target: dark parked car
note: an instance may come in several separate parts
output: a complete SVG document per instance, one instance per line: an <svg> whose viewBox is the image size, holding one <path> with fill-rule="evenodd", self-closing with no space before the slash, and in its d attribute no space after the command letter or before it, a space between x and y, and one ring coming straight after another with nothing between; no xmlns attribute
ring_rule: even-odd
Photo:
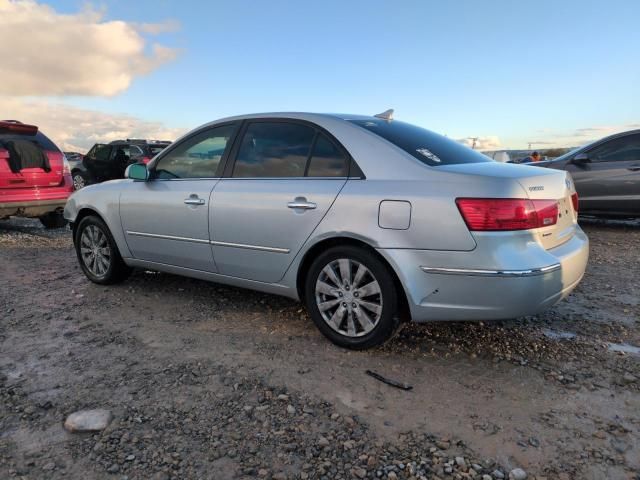
<svg viewBox="0 0 640 480"><path fill-rule="evenodd" d="M77 190L87 185L115 179L123 178L126 167L134 163L147 163L157 154L169 145L170 141L129 139L113 141L108 144L95 144L80 162L71 160L74 188Z"/></svg>
<svg viewBox="0 0 640 480"><path fill-rule="evenodd" d="M580 201L580 213L625 217L640 216L640 130L634 130L610 136L574 150L556 159L546 162L540 162L535 165L564 170L571 172Z"/></svg>

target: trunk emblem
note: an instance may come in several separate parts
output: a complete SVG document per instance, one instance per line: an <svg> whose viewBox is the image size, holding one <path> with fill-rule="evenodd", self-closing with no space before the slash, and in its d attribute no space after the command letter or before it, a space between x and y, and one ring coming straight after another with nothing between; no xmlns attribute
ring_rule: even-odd
<svg viewBox="0 0 640 480"><path fill-rule="evenodd" d="M544 186L531 186L530 188L529 186L529 191L540 191L544 190Z"/></svg>

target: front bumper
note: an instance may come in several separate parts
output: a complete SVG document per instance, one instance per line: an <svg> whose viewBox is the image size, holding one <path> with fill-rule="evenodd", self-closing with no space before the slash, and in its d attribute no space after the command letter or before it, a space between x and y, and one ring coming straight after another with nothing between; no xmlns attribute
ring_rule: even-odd
<svg viewBox="0 0 640 480"><path fill-rule="evenodd" d="M453 252L401 249L379 249L380 253L391 263L404 286L413 320L419 322L442 320L491 320L506 319L535 314L550 307L568 295L584 276L588 258L588 238L577 225L572 240L548 251L534 241L510 242L508 236L479 239L479 250L470 252ZM492 248L481 248L483 242Z"/></svg>

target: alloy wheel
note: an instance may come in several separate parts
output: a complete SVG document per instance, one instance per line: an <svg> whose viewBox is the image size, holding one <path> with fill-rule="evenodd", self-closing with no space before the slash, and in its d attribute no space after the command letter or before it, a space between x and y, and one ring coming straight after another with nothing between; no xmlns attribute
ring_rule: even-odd
<svg viewBox="0 0 640 480"><path fill-rule="evenodd" d="M334 331L349 337L360 337L368 334L374 329L380 320L383 308L382 292L379 282L368 268L360 262L347 258L339 258L328 263L321 271L315 284L315 297L317 306L323 319Z"/></svg>
<svg viewBox="0 0 640 480"><path fill-rule="evenodd" d="M95 276L100 277L106 274L111 264L112 258L112 254L106 234L100 228L95 225L89 225L84 230L80 238L80 251L83 262L87 269Z"/></svg>
<svg viewBox="0 0 640 480"><path fill-rule="evenodd" d="M86 186L84 176L80 175L77 174L73 176L73 181L74 189L77 190L84 188Z"/></svg>

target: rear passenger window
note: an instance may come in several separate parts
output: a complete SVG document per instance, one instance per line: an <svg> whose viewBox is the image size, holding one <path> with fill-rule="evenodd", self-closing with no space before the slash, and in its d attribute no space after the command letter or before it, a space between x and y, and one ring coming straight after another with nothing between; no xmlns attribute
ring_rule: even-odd
<svg viewBox="0 0 640 480"><path fill-rule="evenodd" d="M300 124L280 122L255 122L248 125L242 140L235 163L232 176L238 178L261 178L304 177L306 166L315 132L313 128Z"/></svg>
<svg viewBox="0 0 640 480"><path fill-rule="evenodd" d="M339 149L323 134L318 134L312 155L309 163L307 177L342 177L347 176L347 164L346 159Z"/></svg>

